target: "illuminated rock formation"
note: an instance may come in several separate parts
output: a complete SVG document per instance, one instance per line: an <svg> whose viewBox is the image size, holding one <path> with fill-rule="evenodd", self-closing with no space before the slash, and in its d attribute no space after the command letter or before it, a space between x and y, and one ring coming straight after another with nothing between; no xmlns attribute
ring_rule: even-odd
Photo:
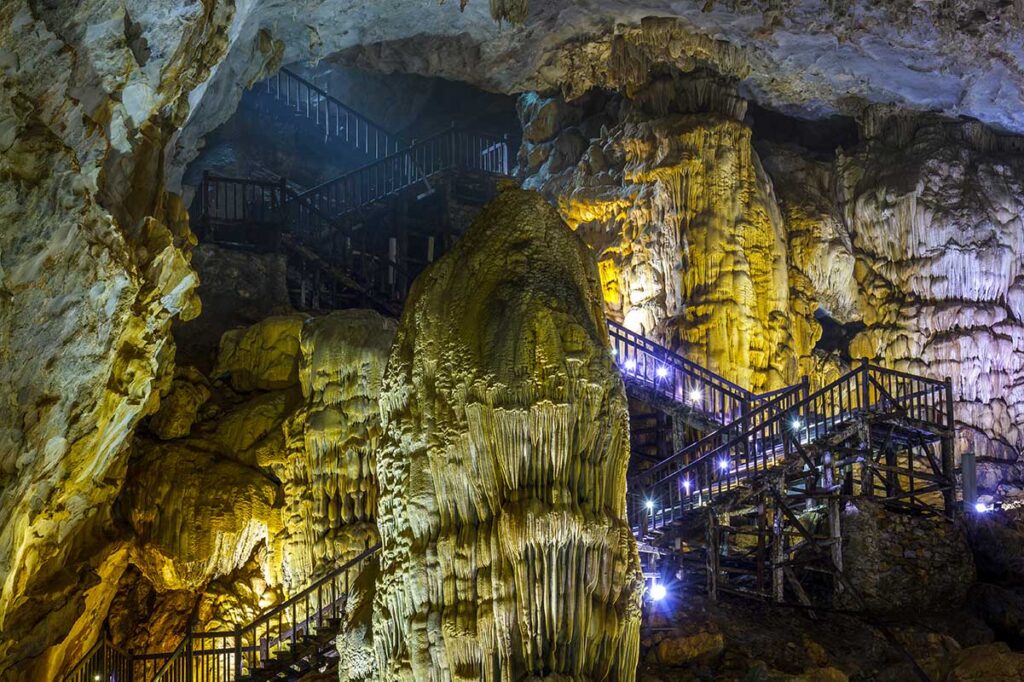
<svg viewBox="0 0 1024 682"><path fill-rule="evenodd" d="M817 338L814 328L793 330L786 230L769 181L750 143L751 130L741 122L746 105L729 88L713 79L662 79L635 93L636 101L615 98L585 102L576 108L526 95L521 108L527 135L521 158L528 187L541 189L556 201L565 219L597 252L607 308L629 327L679 348L685 355L754 390L770 389L796 380L798 359L808 356Z"/></svg>
<svg viewBox="0 0 1024 682"><path fill-rule="evenodd" d="M278 496L278 485L257 470L200 448L199 443L160 444L145 449L144 454L133 459L123 497L129 519L137 538L138 547L133 553L133 562L160 591L202 588L214 578L226 575L245 564L258 544L265 541L279 527L275 502Z"/></svg>
<svg viewBox="0 0 1024 682"><path fill-rule="evenodd" d="M396 326L394 321L369 310L345 310L312 320L304 327L301 343L300 379L305 403L298 419L288 424L287 459L274 469L285 488L286 509L284 567L290 587L303 586L316 571L344 562L379 541L375 521L377 502L376 456L381 432L378 400L384 369Z"/></svg>
<svg viewBox="0 0 1024 682"><path fill-rule="evenodd" d="M939 120L887 115L879 110L865 121L866 144L837 160L841 205L858 253L856 273L866 329L853 341L853 354L875 358L897 368L938 378L953 377L956 419L968 428L961 429L959 448L1015 461L1024 441L1024 278L1021 273L1024 262L1024 162L1019 155L1024 146L1019 139L996 136L977 125L959 125Z"/></svg>
<svg viewBox="0 0 1024 682"><path fill-rule="evenodd" d="M380 398L386 435L377 466L380 483L379 522L383 546L373 625L379 679L515 679L555 675L578 679L633 679L637 657L641 579L634 541L624 519L628 429L624 389L609 352L597 273L585 244L572 234L539 194L508 189L482 212L454 249L416 281L400 324Z"/></svg>

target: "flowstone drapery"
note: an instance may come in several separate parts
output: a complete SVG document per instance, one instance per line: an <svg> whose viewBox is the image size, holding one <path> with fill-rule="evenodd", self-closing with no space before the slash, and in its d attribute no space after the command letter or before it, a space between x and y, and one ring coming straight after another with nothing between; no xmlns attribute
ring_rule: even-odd
<svg viewBox="0 0 1024 682"><path fill-rule="evenodd" d="M569 225L593 248L598 258L606 306L611 316L621 319L628 327L663 342L742 385L763 391L793 382L798 375L798 362L808 357L817 338L816 329L794 328L785 227L769 180L752 145L750 127L743 122L746 105L729 85L712 78L674 79L662 78L635 92L632 99L595 94L573 104L528 94L521 99L520 112L525 128L519 164L527 187L541 190L556 203Z"/></svg>
<svg viewBox="0 0 1024 682"><path fill-rule="evenodd" d="M378 519L383 547L375 605L373 633L380 679L455 680L566 676L572 679L633 679L638 654L641 578L635 544L624 519L628 426L624 389L608 348L597 272L589 252L539 194L508 189L482 213L453 250L418 280L406 306L381 390L381 412L386 435L377 463L380 492Z"/></svg>

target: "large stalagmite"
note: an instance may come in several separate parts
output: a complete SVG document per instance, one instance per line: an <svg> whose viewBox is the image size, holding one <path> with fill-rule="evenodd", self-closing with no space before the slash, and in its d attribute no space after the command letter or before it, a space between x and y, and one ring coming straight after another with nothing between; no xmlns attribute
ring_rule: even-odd
<svg viewBox="0 0 1024 682"><path fill-rule="evenodd" d="M624 390L611 357L604 324L598 274L588 250L538 194L509 189L483 211L453 251L418 280L405 309L382 388L381 407L386 436L377 464L380 485L379 522L383 547L373 626L379 678L421 680L515 679L564 676L574 679L632 679L638 657L641 580L635 544L624 519L628 429Z"/></svg>

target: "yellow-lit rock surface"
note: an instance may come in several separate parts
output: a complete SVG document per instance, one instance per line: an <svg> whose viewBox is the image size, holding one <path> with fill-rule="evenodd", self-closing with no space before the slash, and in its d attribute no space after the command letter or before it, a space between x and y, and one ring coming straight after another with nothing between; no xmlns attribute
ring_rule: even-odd
<svg viewBox="0 0 1024 682"><path fill-rule="evenodd" d="M62 2L45 6L14 0L0 6L0 306L0 679L51 679L64 658L74 658L93 642L109 600L85 596L98 577L116 583L116 573L103 565L112 532L106 521L125 471L131 434L138 421L157 406L159 388L170 383L173 353L168 331L173 316L192 317L198 310L188 252L192 242L182 201L164 191L164 145L188 109L177 106L206 76L226 45L210 27L224 24L232 9L214 2L206 11L152 17L146 69L128 46L125 6ZM75 645L42 655L65 637Z"/></svg>
<svg viewBox="0 0 1024 682"><path fill-rule="evenodd" d="M508 189L483 211L454 249L416 281L400 323L380 397L385 439L376 463L380 487L378 518L383 546L373 621L378 680L516 679L557 675L574 679L632 679L638 655L641 579L635 544L624 518L628 428L624 389L608 349L598 272L587 249L539 194Z"/></svg>
<svg viewBox="0 0 1024 682"><path fill-rule="evenodd" d="M753 390L768 390L796 380L799 360L808 357L817 337L817 325L794 326L798 304L791 299L787 233L771 184L751 144L751 129L742 122L745 105L728 86L713 79L696 79L692 82L661 79L634 93L636 99L594 96L574 107L528 95L521 100L520 113L527 125L527 141L521 153L526 187L537 188L553 198L566 220L593 249L599 262L607 312L630 328L664 342L702 364ZM532 120L551 119L531 132Z"/></svg>

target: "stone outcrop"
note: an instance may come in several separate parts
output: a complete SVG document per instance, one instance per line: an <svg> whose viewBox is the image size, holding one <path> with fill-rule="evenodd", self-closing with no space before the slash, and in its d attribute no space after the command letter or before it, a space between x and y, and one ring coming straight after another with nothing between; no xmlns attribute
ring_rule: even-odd
<svg viewBox="0 0 1024 682"><path fill-rule="evenodd" d="M108 603L83 596L98 580L116 586L118 571L107 568L110 507L120 488L133 427L157 406L160 388L171 380L173 349L169 333L171 317L199 312L187 253L192 240L181 200L165 192L163 162L168 133L185 121L179 105L224 54L225 42L218 33L231 17L226 3L212 3L201 11L156 11L146 16L145 54L133 52L126 30L129 9L94 3L40 5L16 0L0 6L0 368L0 656L0 678L51 679L61 657L73 657L93 640ZM69 634L75 646L60 654L40 655Z"/></svg>
<svg viewBox="0 0 1024 682"><path fill-rule="evenodd" d="M624 518L628 433L625 393L609 352L597 273L587 249L539 194L509 189L483 210L459 244L415 283L400 324L380 398L385 435L377 466L380 485L379 524L383 545L373 624L379 679L494 679L557 675L575 678L632 679L637 657L641 580L635 544Z"/></svg>
<svg viewBox="0 0 1024 682"><path fill-rule="evenodd" d="M279 316L223 335L218 371L211 380L192 368L181 369L168 396L206 396L201 402L184 398L165 400L136 443L118 507L133 531L127 547L131 568L117 591L117 609L110 627L120 642L140 652L172 649L189 617L199 629L230 628L245 622L306 585L318 575L377 543L375 454L381 432L377 399L395 322L372 311L347 310L313 318L297 315ZM363 607L353 609L353 626L344 637L369 630L374 573L363 576Z"/></svg>
<svg viewBox="0 0 1024 682"><path fill-rule="evenodd" d="M962 605L976 577L974 561L963 526L951 522L888 512L877 503L865 500L847 502L841 517L844 541L843 550L843 572L855 592L843 591L839 593L837 603L847 608L862 609L878 612L925 612L955 609Z"/></svg>
<svg viewBox="0 0 1024 682"><path fill-rule="evenodd" d="M595 95L575 106L529 94L520 101L525 130L520 162L526 187L537 188L552 198L571 227L593 248L599 263L606 309L628 327L662 341L743 386L762 391L794 382L798 374L798 360L809 357L818 333L817 324L792 324L810 316L798 314L790 297L790 271L786 230L771 184L751 144L751 129L742 122L746 105L727 84L712 78L685 80L661 78L634 93L635 100Z"/></svg>

